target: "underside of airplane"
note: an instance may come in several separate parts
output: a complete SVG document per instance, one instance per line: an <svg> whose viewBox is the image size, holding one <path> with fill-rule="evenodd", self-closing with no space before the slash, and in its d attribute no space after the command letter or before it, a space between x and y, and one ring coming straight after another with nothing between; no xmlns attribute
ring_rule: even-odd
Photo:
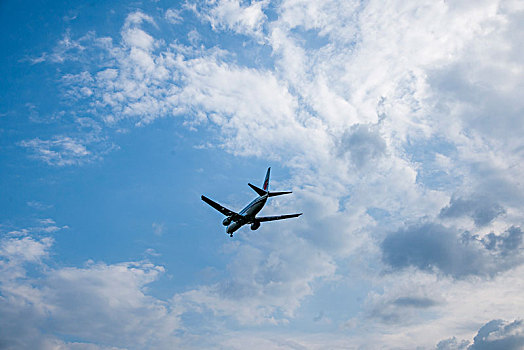
<svg viewBox="0 0 524 350"><path fill-rule="evenodd" d="M268 168L262 189L248 182L248 184L259 196L239 212L235 212L202 195L201 199L206 203L227 217L222 222L222 224L227 227L226 231L232 238L234 232L244 225L249 224L251 225L251 230L257 230L260 226L262 222L272 221L293 218L300 216L302 213L273 216L258 217L256 216L262 209L266 203L268 198L271 197L292 193L291 191L277 192L269 192L269 186L270 168Z"/></svg>

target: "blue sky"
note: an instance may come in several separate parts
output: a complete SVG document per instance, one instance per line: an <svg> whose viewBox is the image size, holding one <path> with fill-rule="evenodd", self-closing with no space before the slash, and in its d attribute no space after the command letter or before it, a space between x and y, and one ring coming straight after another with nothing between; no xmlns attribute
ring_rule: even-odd
<svg viewBox="0 0 524 350"><path fill-rule="evenodd" d="M524 70L522 53L524 7L520 1L385 1L291 0L269 1L210 0L206 1L67 2L3 1L0 5L0 90L0 344L8 349L215 349L361 349L392 348L449 349L521 348L524 344L524 274L523 233L524 216L523 157ZM267 167L272 166L271 189L292 190L294 195L272 198L262 214L304 212L299 219L263 224L258 231L243 228L231 239L225 233L221 215L199 200L202 193L237 211L255 196L246 182L261 185Z"/></svg>

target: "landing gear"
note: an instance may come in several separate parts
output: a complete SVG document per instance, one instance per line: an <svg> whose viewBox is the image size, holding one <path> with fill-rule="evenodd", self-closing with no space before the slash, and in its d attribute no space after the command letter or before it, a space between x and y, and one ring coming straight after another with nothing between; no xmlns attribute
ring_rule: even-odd
<svg viewBox="0 0 524 350"><path fill-rule="evenodd" d="M232 232L230 235L231 239L233 236Z"/></svg>

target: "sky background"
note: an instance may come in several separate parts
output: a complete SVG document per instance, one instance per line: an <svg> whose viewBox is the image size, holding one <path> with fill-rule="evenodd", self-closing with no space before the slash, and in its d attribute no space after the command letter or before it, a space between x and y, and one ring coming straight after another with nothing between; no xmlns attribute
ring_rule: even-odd
<svg viewBox="0 0 524 350"><path fill-rule="evenodd" d="M262 0L156 1L5 1L0 1L0 347L4 349L158 349L520 349L524 347L524 182L524 121L524 2L515 0L441 1ZM203 193L237 212L257 195L246 184L261 185L268 166L272 166L271 190L292 190L294 194L270 199L260 215L304 212L301 218L263 224L257 232L244 227L230 239L221 223L223 216L200 200Z"/></svg>

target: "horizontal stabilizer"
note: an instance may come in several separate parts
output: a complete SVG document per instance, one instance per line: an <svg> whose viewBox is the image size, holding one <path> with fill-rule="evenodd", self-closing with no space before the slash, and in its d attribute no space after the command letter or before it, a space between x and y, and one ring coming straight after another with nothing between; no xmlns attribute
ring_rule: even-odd
<svg viewBox="0 0 524 350"><path fill-rule="evenodd" d="M266 194L267 192L250 183L247 184L260 196L262 196Z"/></svg>
<svg viewBox="0 0 524 350"><path fill-rule="evenodd" d="M279 220L293 218L300 216L303 213L300 213L296 214L291 214L275 216L260 217L256 217L255 220L255 221L262 222Z"/></svg>
<svg viewBox="0 0 524 350"><path fill-rule="evenodd" d="M228 209L208 198L202 195L201 198L203 201L218 211L225 215L234 219L239 216L239 214L234 212L229 209Z"/></svg>
<svg viewBox="0 0 524 350"><path fill-rule="evenodd" d="M269 192L269 197L273 197L276 196L288 194L292 193L292 191L286 191L282 192Z"/></svg>

